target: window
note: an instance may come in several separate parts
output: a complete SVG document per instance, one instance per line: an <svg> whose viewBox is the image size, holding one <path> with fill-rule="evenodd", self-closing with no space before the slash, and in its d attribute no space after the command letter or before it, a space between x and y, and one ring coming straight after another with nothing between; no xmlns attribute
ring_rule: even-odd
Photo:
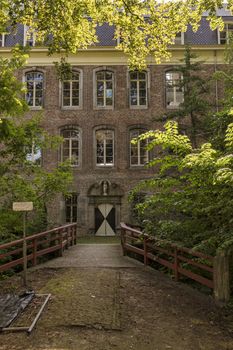
<svg viewBox="0 0 233 350"><path fill-rule="evenodd" d="M146 150L146 147L148 143L148 142L147 138L146 140L137 141L137 143L135 144L131 142L134 139L138 137L146 131L144 130L134 130L130 131L130 165L133 166L141 166L145 165L148 161L148 150Z"/></svg>
<svg viewBox="0 0 233 350"><path fill-rule="evenodd" d="M71 193L71 194L65 197L65 210L66 222L77 222L77 201L78 197L76 193Z"/></svg>
<svg viewBox="0 0 233 350"><path fill-rule="evenodd" d="M72 166L79 166L80 164L80 131L77 129L66 129L61 131L61 135L64 139L61 147L61 161L69 160Z"/></svg>
<svg viewBox="0 0 233 350"><path fill-rule="evenodd" d="M75 107L79 107L80 105L80 97L81 93L80 86L80 73L78 72L73 71L71 80L67 80L62 82L62 107L67 108Z"/></svg>
<svg viewBox="0 0 233 350"><path fill-rule="evenodd" d="M174 42L175 45L184 45L184 33L182 32L179 32L178 34L177 32Z"/></svg>
<svg viewBox="0 0 233 350"><path fill-rule="evenodd" d="M4 47L5 45L5 34L3 33L1 34L0 35L0 47Z"/></svg>
<svg viewBox="0 0 233 350"><path fill-rule="evenodd" d="M24 36L24 46L28 46L32 47L35 46L36 42L36 35L35 30L34 30L28 26L25 26L24 33L25 33Z"/></svg>
<svg viewBox="0 0 233 350"><path fill-rule="evenodd" d="M42 72L29 72L25 74L26 87L27 89L26 96L26 100L29 106L38 108L42 107L43 103L43 94L44 76Z"/></svg>
<svg viewBox="0 0 233 350"><path fill-rule="evenodd" d="M32 141L32 145L29 151L26 155L26 159L27 161L39 166L41 165L41 158L42 158L41 154L41 150L40 146L36 145L34 141Z"/></svg>
<svg viewBox="0 0 233 350"><path fill-rule="evenodd" d="M102 108L100 107L107 108L112 108L113 106L113 73L109 71L100 71L96 73L96 106Z"/></svg>
<svg viewBox="0 0 233 350"><path fill-rule="evenodd" d="M110 130L100 130L96 131L96 165L99 166L113 166L114 162L114 132Z"/></svg>
<svg viewBox="0 0 233 350"><path fill-rule="evenodd" d="M147 105L147 76L146 72L130 72L130 106L133 107L146 107Z"/></svg>
<svg viewBox="0 0 233 350"><path fill-rule="evenodd" d="M183 102L184 96L183 89L181 85L182 81L182 74L179 72L175 72L169 71L165 73L166 81L166 107L169 108L178 108L181 103Z"/></svg>
<svg viewBox="0 0 233 350"><path fill-rule="evenodd" d="M225 23L223 31L219 32L221 31L218 32L219 36L218 35L219 44L223 44L223 45L228 43L229 39L229 37L233 32L233 23Z"/></svg>

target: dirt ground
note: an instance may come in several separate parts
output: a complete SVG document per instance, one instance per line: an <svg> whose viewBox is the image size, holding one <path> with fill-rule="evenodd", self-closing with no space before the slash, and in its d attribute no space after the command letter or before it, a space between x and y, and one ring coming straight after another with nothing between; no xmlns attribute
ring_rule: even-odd
<svg viewBox="0 0 233 350"><path fill-rule="evenodd" d="M36 327L29 337L26 333L0 333L0 350L6 350L38 350L108 350L112 349L121 350L165 350L169 349L180 350L233 350L233 326L224 310L217 308L211 297L200 293L181 283L176 283L159 272L143 267L130 268L99 268L95 267L83 268L45 268L29 272L29 283L37 292L52 293L52 296ZM16 290L20 281L18 276L0 283L1 291Z"/></svg>

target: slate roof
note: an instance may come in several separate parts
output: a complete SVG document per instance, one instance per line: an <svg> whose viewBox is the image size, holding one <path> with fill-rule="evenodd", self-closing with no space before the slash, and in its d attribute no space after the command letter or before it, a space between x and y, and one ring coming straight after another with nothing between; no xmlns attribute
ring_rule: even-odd
<svg viewBox="0 0 233 350"><path fill-rule="evenodd" d="M197 32L193 32L191 26L188 26L186 33L184 35L184 40L185 44L189 43L193 45L218 45L218 34L217 30L212 31L206 18L209 13L204 13L203 17L200 23L200 26ZM102 25L97 27L96 33L97 31L98 42L94 46L103 47L114 47L116 44L116 39L114 39L114 26L111 26L106 23ZM11 47L17 44L23 45L24 27L19 24L15 33L9 34L5 36L5 47ZM217 11L217 14L222 17L225 22L233 21L233 16L230 16L230 12L223 9Z"/></svg>

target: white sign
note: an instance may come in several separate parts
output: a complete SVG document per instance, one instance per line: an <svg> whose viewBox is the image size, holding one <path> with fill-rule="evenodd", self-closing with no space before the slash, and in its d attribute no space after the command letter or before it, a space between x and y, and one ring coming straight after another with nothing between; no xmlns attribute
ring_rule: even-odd
<svg viewBox="0 0 233 350"><path fill-rule="evenodd" d="M33 209L33 202L13 202L13 211L32 211Z"/></svg>

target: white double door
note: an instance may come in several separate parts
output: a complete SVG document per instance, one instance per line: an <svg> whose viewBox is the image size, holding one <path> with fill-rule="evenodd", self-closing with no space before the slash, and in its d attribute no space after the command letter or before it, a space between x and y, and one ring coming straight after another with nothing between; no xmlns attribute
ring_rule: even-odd
<svg viewBox="0 0 233 350"><path fill-rule="evenodd" d="M115 209L113 205L111 204L107 204L103 203L105 204L101 204L96 208L95 209L95 227L96 235L99 236L114 236L115 234Z"/></svg>

